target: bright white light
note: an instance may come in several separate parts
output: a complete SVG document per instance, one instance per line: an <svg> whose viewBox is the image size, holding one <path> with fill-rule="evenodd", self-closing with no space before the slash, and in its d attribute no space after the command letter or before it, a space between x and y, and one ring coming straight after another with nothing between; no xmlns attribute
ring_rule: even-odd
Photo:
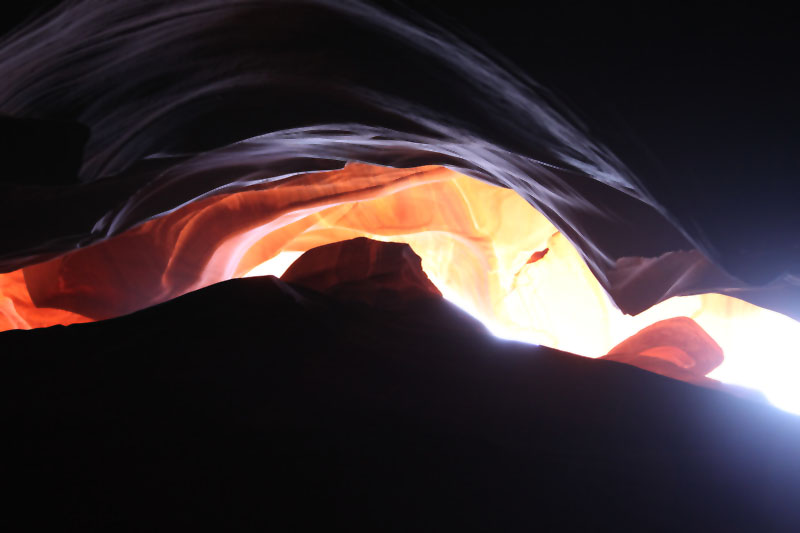
<svg viewBox="0 0 800 533"><path fill-rule="evenodd" d="M512 330L483 313L474 305L472 301L464 297L458 290L453 288L446 283L428 274L429 279L440 291L445 299L452 303L479 321L495 336L502 339L518 341L530 344L537 345L541 344L540 340L532 333L522 332L518 330Z"/></svg>
<svg viewBox="0 0 800 533"><path fill-rule="evenodd" d="M241 277L251 277L271 275L278 277L282 276L286 271L304 252L300 251L283 251L270 259L260 264Z"/></svg>
<svg viewBox="0 0 800 533"><path fill-rule="evenodd" d="M595 353L587 352L578 344L565 346L563 342L555 343L545 337L538 337L531 327L528 334L520 328L512 329L478 309L473 300L460 293L458 287L452 287L428 273L430 279L440 290L444 297L483 323L492 334L501 338L554 347L589 357L597 357L646 326L661 320L681 316L692 317L721 347L725 355L725 361L707 376L718 381L761 391L771 404L785 411L800 415L800 388L797 384L797 378L800 374L800 322L779 313L764 309L734 298L713 294L671 298L636 316L622 315L608 298L605 312L619 314L616 319L607 323L608 345ZM533 316L525 318L527 308L522 306L515 310L523 323L533 323ZM569 316L557 309L548 309L551 315L558 316L559 320L566 320ZM599 313L594 317L597 324L603 323L603 314ZM536 296L532 294L519 294L524 299Z"/></svg>
<svg viewBox="0 0 800 533"><path fill-rule="evenodd" d="M800 323L779 313L743 305L742 310L729 317L709 315L696 320L714 339L725 339L724 345L718 341L725 353L725 362L709 374L711 378L760 390L773 405L790 412L800 415L800 389L797 385L797 380L800 375ZM716 295L707 295L707 297L719 297Z"/></svg>
<svg viewBox="0 0 800 533"><path fill-rule="evenodd" d="M483 323L492 334L500 338L550 346L582 355L596 357L605 353L612 347L651 323L677 316L687 316L695 320L723 349L725 356L723 364L709 374L709 378L761 391L774 406L791 413L800 414L800 389L797 385L797 378L800 374L800 323L781 314L756 307L743 301L714 294L672 298L634 317L622 315L609 300L600 306L590 322L573 325L584 334L566 336L557 343L532 327L545 316L559 324L574 316L575 304L567 297L572 287L558 287L563 299L570 304L563 309L547 304L544 315L530 312L533 308L527 300L537 297L525 287L509 301L512 313L521 323L510 325L481 310L474 297L463 294L463 287L436 276L430 264L448 264L444 260L431 261L420 247L417 252L423 257L423 267L429 278L448 300ZM280 277L303 252L284 251L248 272L245 277L269 275ZM604 325L605 343L594 343L595 349L589 352L576 342L592 335L586 328L593 325ZM404 241L406 236L388 237L368 235L379 240ZM620 315L610 322L608 316L613 313ZM545 293L545 301L553 300L552 295ZM564 344L565 339L575 345ZM431 249L442 250L440 245Z"/></svg>

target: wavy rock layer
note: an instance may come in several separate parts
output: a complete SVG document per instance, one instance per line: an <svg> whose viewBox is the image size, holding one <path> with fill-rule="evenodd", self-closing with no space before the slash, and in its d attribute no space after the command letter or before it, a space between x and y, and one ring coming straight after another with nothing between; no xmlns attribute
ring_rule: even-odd
<svg viewBox="0 0 800 533"><path fill-rule="evenodd" d="M434 164L514 189L550 220L578 249L595 276L623 310L635 314L673 295L715 291L730 294L797 317L796 246L774 232L765 235L755 219L733 245L718 231L726 217L749 217L749 211L716 213L712 203L671 193L668 210L652 192L669 190L668 183L648 183L649 176L634 176L616 156L594 139L551 96L522 73L494 61L441 28L422 21L402 18L360 1L249 2L116 0L99 4L87 1L69 2L7 36L0 45L0 112L20 119L48 119L37 126L44 134L27 136L47 142L27 144L19 167L8 169L5 189L0 239L0 268L9 272L112 237L192 203L201 203L213 196L280 184L299 173L336 170L350 160L405 169ZM69 134L72 148L80 145L86 130L90 131L77 178L67 175L77 157L65 155L64 175L41 179L21 169L27 160L47 159L50 152L67 153L67 147L53 147L52 137ZM707 191L710 200L726 191Z"/></svg>

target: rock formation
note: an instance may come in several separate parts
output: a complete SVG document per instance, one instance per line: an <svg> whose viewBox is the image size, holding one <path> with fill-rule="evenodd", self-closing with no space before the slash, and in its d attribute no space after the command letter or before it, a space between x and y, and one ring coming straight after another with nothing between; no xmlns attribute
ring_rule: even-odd
<svg viewBox="0 0 800 533"><path fill-rule="evenodd" d="M227 281L121 318L85 324L0 333L0 422L4 428L2 480L7 495L0 522L11 531L70 526L89 530L168 528L276 529L313 530L342 527L352 531L443 529L526 531L533 527L564 530L628 527L640 530L683 528L790 531L800 523L794 496L800 488L800 426L796 418L773 408L608 361L594 360L491 337L479 323L433 292L407 246L356 240L310 252L283 281L270 276ZM377 258L371 269L338 271L360 252ZM383 259L404 258L393 271ZM320 259L331 261L326 275Z"/></svg>

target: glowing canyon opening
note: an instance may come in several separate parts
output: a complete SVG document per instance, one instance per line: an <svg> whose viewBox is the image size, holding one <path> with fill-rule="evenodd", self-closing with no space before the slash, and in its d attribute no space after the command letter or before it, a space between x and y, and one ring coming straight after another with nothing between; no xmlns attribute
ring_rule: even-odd
<svg viewBox="0 0 800 533"><path fill-rule="evenodd" d="M0 330L36 328L111 318L148 307L226 279L270 274L280 276L303 252L322 245L358 237L406 243L421 257L423 270L445 297L482 321L496 336L538 344L589 357L603 356L698 384L712 386L715 380L759 390L776 406L800 414L800 400L791 380L800 370L791 346L800 336L800 322L727 295L712 293L672 297L632 317L619 310L571 242L517 193L436 165L406 169L351 163L340 170L299 174L238 192L208 196L139 225L105 241L0 276ZM634 347L636 338L652 337L654 324L671 333Z"/></svg>

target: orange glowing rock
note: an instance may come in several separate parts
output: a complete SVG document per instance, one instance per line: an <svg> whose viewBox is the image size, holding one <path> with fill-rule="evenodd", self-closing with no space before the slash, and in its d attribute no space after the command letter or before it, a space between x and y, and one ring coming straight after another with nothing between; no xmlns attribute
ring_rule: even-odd
<svg viewBox="0 0 800 533"><path fill-rule="evenodd" d="M399 169L352 164L341 170L303 174L243 192L216 195L196 202L99 243L23 269L32 301L39 307L57 307L97 319L112 318L144 308L218 282L240 276L285 249L306 250L320 245L364 235L364 228L320 228L321 216L335 217L347 212L360 201L379 198L428 183L451 179L458 174L440 167Z"/></svg>
<svg viewBox="0 0 800 533"><path fill-rule="evenodd" d="M0 276L0 330L40 327L111 318L146 308L208 285L249 274L274 259L357 237L405 244L420 258L428 282L411 277L411 288L421 294L435 290L476 317L500 336L537 343L580 355L611 358L686 381L708 384L705 375L718 365L711 378L765 389L782 371L752 372L753 353L775 360L758 368L789 367L794 359L783 347L761 350L762 339L791 339L800 334L799 322L722 294L702 294L670 298L630 317L616 306L653 289L647 281L667 272L669 279L700 279L709 274L704 262L687 271L680 251L660 258L622 258L605 281L616 289L613 300L569 238L516 192L480 181L443 167L391 168L352 162L339 170L299 174L242 191L205 197L108 239ZM360 260L380 270L389 267L386 258L357 257L335 247L309 257L331 256L319 263L348 265L335 274L341 282ZM308 263L288 274L319 289L328 287L326 277ZM398 251L391 274L401 281L410 257ZM381 297L363 294L361 298L375 304ZM668 341L653 341L654 334L671 336ZM644 300L657 302L659 295L648 295ZM635 346L624 339L635 338Z"/></svg>
<svg viewBox="0 0 800 533"><path fill-rule="evenodd" d="M707 332L689 317L675 317L657 322L643 329L611 349L602 359L612 360L629 364L657 373L686 381L705 384L705 376L724 362L723 350Z"/></svg>
<svg viewBox="0 0 800 533"><path fill-rule="evenodd" d="M4 274L0 274L0 331L15 329L27 329L45 327L60 324L71 324L91 321L90 318L55 307L37 306L31 299L22 269Z"/></svg>

